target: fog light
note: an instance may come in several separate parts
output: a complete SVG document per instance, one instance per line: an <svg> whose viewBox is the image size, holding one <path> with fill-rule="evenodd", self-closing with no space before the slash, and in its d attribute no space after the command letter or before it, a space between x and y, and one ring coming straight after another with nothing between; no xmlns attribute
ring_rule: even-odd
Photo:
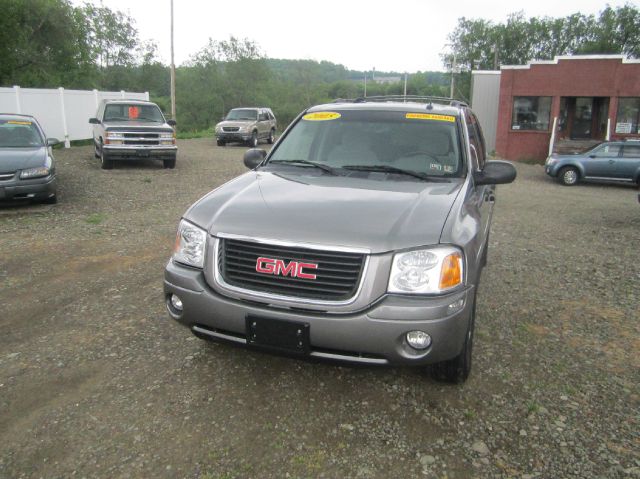
<svg viewBox="0 0 640 479"><path fill-rule="evenodd" d="M411 331L406 334L406 338L407 342L412 348L420 350L426 349L430 346L432 341L430 335L422 331Z"/></svg>
<svg viewBox="0 0 640 479"><path fill-rule="evenodd" d="M183 311L183 304L181 300L177 295L173 294L172 294L170 298L170 301L173 308L178 311Z"/></svg>
<svg viewBox="0 0 640 479"><path fill-rule="evenodd" d="M463 308L464 304L464 299L460 299L448 305L447 310L447 312L449 315L454 313L457 312Z"/></svg>

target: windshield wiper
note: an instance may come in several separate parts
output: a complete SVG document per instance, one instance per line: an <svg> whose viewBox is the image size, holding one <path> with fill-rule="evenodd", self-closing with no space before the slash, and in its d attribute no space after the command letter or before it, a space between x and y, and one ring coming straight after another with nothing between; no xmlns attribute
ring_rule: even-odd
<svg viewBox="0 0 640 479"><path fill-rule="evenodd" d="M303 166L307 165L308 166L312 166L320 169L332 175L337 175L335 169L325 164L312 161L299 159L300 160L273 160L268 162L267 164L273 163L282 164L289 164Z"/></svg>
<svg viewBox="0 0 640 479"><path fill-rule="evenodd" d="M376 172L391 173L401 174L429 181L442 182L449 182L448 179L410 170L403 169L386 165L346 165L341 168L348 170Z"/></svg>

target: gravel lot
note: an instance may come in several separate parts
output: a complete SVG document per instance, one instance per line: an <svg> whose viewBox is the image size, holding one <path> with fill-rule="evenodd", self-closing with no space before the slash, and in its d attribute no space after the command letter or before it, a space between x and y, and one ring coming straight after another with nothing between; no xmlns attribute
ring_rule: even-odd
<svg viewBox="0 0 640 479"><path fill-rule="evenodd" d="M242 163L243 147L216 148L212 139L182 140L176 170L164 170L153 161L101 171L90 146L57 151L60 190L58 206L0 207L0 439L0 477L98 477L281 478L286 477L569 478L640 478L640 345L638 304L640 287L640 205L633 187L588 185L566 188L546 178L540 166L518 165L519 179L512 185L500 187L491 238L491 249L479 297L474 372L465 386L440 385L414 369L352 367L295 360L198 340L167 317L162 300L162 271L171 249L178 220L186 208L204 193L246 170Z"/></svg>

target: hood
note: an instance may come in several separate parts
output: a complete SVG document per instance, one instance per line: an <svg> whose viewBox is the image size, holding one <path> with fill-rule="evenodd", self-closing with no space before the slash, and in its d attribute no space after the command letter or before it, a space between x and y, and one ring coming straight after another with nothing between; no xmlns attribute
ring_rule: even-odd
<svg viewBox="0 0 640 479"><path fill-rule="evenodd" d="M47 147L43 146L41 147L19 148L0 148L0 172L12 172L23 169L41 166L45 165L48 154Z"/></svg>
<svg viewBox="0 0 640 479"><path fill-rule="evenodd" d="M434 183L415 181L385 181L386 174L374 173L367 178L292 175L270 172L252 171L222 186L197 202L185 215L186 219L206 229L213 235L224 233L279 240L335 246L364 248L376 253L438 243L443 227L453 203L460 190L463 179L454 179L449 183Z"/></svg>
<svg viewBox="0 0 640 479"><path fill-rule="evenodd" d="M133 129L140 130L150 130L155 132L160 131L172 132L173 130L171 126L166 123L157 121L106 121L104 124L106 130L111 131L124 131Z"/></svg>
<svg viewBox="0 0 640 479"><path fill-rule="evenodd" d="M258 120L231 120L229 121L225 120L215 125L218 127L241 127L250 125L254 123Z"/></svg>

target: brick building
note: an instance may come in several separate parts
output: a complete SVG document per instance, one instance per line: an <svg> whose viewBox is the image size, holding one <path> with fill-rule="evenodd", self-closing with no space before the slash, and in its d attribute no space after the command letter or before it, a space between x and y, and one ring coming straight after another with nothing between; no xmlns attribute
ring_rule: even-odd
<svg viewBox="0 0 640 479"><path fill-rule="evenodd" d="M580 56L557 57L552 61L539 61L520 66L502 66L500 72L485 72L484 76L474 75L474 79L499 81L499 92L497 100L497 121L495 137L495 149L498 156L512 160L529 159L543 160L548 154L554 122L556 126L555 141L593 142L607 139L640 138L639 124L640 110L640 60L627 59L620 55L590 55ZM473 102L483 92L477 92L474 84ZM482 112L478 112L482 123Z"/></svg>

